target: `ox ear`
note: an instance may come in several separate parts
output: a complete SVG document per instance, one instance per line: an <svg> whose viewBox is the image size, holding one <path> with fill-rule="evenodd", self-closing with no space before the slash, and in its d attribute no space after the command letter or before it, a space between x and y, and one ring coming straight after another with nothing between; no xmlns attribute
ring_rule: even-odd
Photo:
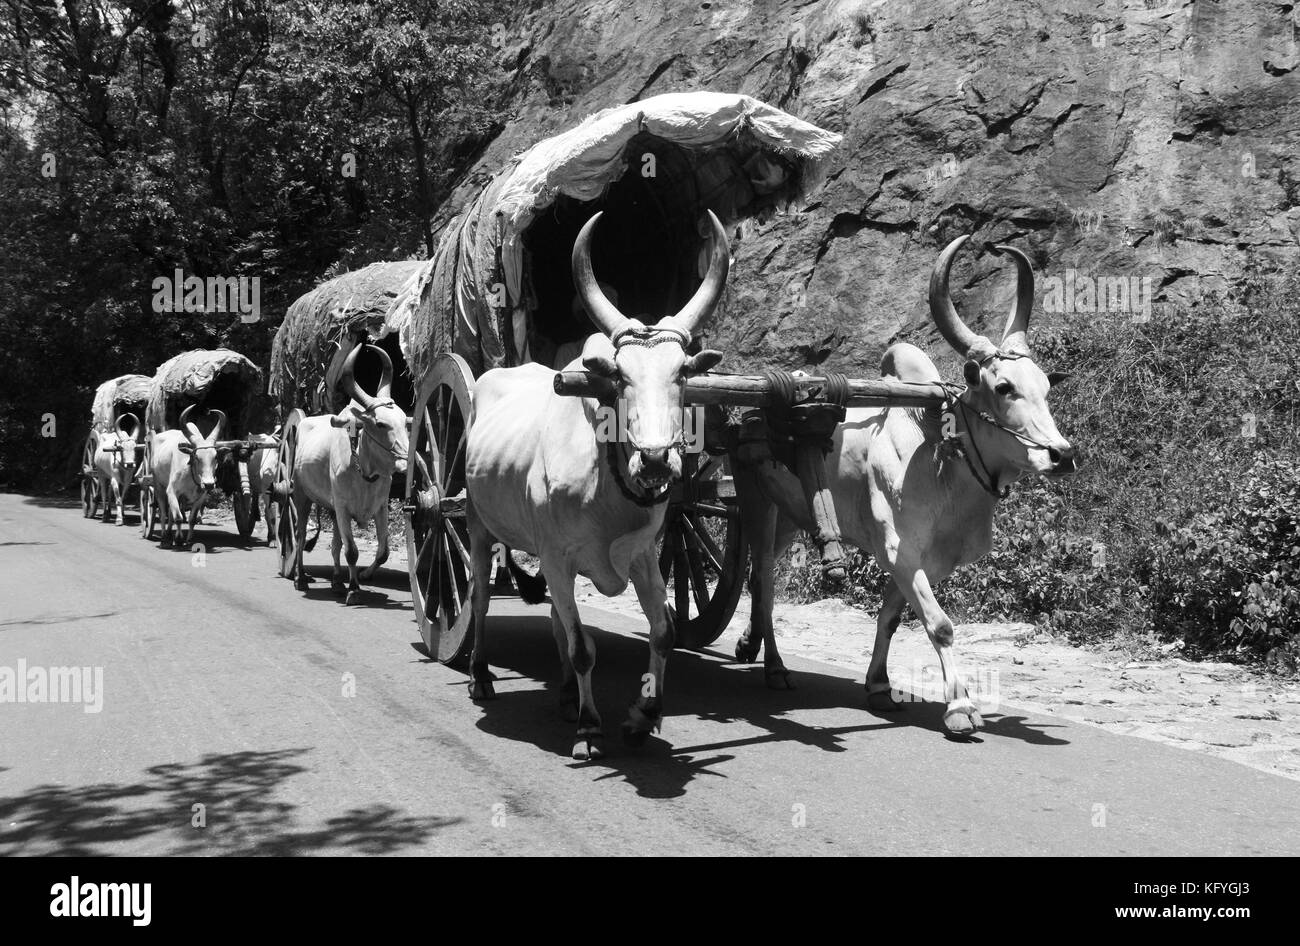
<svg viewBox="0 0 1300 946"><path fill-rule="evenodd" d="M177 444L179 451L188 455L193 455L195 452L195 448L193 444L188 442L182 441Z"/></svg>
<svg viewBox="0 0 1300 946"><path fill-rule="evenodd" d="M582 353L582 362L586 369L603 377L616 378L619 373L615 360L615 348L609 338L602 334L594 334L587 339L584 345Z"/></svg>
<svg viewBox="0 0 1300 946"><path fill-rule="evenodd" d="M332 427L337 428L341 428L346 427L351 423L352 417L349 413L345 412L337 415L330 415L329 421Z"/></svg>
<svg viewBox="0 0 1300 946"><path fill-rule="evenodd" d="M1066 381L1072 376L1070 372L1052 371L1047 374L1050 387L1054 387Z"/></svg>
<svg viewBox="0 0 1300 946"><path fill-rule="evenodd" d="M963 374L968 387L973 389L979 387L981 382L981 367L980 363L974 360L967 360L963 367Z"/></svg>
<svg viewBox="0 0 1300 946"><path fill-rule="evenodd" d="M686 359L684 370L687 375L701 374L714 368L723 358L723 353L717 350L705 349Z"/></svg>

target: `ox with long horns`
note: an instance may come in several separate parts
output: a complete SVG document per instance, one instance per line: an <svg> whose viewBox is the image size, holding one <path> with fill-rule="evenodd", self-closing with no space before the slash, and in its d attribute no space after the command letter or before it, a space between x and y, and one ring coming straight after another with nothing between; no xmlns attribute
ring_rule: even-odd
<svg viewBox="0 0 1300 946"><path fill-rule="evenodd" d="M213 409L209 413L216 419L206 437L189 417L196 405L188 405L179 418L181 430L169 430L153 435L152 460L153 483L163 491L159 505L163 546L172 545L178 540L184 512L188 511L188 526L184 546L190 546L198 517L216 485L217 453L216 444L226 424L226 416L222 411Z"/></svg>
<svg viewBox="0 0 1300 946"><path fill-rule="evenodd" d="M637 746L659 725L663 710L664 671L675 633L657 560L654 541L663 524L669 484L681 475L684 440L684 394L686 378L714 366L722 356L714 350L688 354L693 332L710 316L724 290L729 264L728 242L720 221L709 213L713 240L710 268L684 308L650 326L625 316L601 291L591 268L590 241L601 215L594 215L583 227L573 248L572 261L576 289L601 334L588 338L579 365L600 376L609 390L603 399L560 396L553 390L554 371L534 364L485 372L476 385L466 456L472 565L473 648L470 669L471 697L482 700L494 696L485 646L493 538L538 556L552 597L551 619L563 670L563 709L578 722L573 758L588 759L603 755L603 730L592 692L594 641L581 621L574 597L575 576L584 574L603 595L618 595L632 582L650 626L649 673L623 727L625 740ZM603 435L602 407L622 399L628 428L614 437Z"/></svg>
<svg viewBox="0 0 1300 946"><path fill-rule="evenodd" d="M142 429L140 423L134 414L126 412L116 418L114 432L100 434L97 439L93 462L104 504L103 521L109 522L115 505L117 526L124 525L124 497L134 477L137 466L136 434ZM131 430L125 429L124 424L128 419L131 423Z"/></svg>
<svg viewBox="0 0 1300 946"><path fill-rule="evenodd" d="M964 683L953 654L953 624L936 601L933 586L963 565L976 561L991 548L993 509L1012 484L1025 474L1064 475L1075 470L1075 449L1060 435L1047 404L1047 390L1065 376L1044 373L1034 361L1027 337L1034 293L1031 263L1020 250L1007 246L990 246L992 253L1009 255L1017 267L1017 293L999 346L972 331L960 318L948 292L952 261L967 239L964 235L946 246L933 269L929 294L930 315L946 341L964 358L965 390L952 399L942 414L906 408L850 408L826 459L827 475L844 538L870 553L892 578L877 619L877 636L866 680L869 706L877 710L898 710L887 671L888 649L906 603L916 612L938 654L945 682L945 728L960 735L982 727L982 718ZM763 646L768 686L781 689L791 684L777 650L772 620L773 564L798 529L813 530L798 479L774 464L737 467L736 480L743 513L752 525L751 622L735 649L739 660L753 661ZM936 367L920 349L905 343L889 347L882 360L881 375L907 381L940 381Z"/></svg>
<svg viewBox="0 0 1300 946"><path fill-rule="evenodd" d="M336 594L345 595L345 605L359 603L361 592L358 577L369 581L388 556L388 502L393 475L406 472L408 445L407 416L391 397L393 366L388 354L379 346L358 344L347 356L340 375L340 386L352 400L338 415L319 415L303 419L298 428L298 445L293 468L293 501L297 509L296 559L293 573L297 589L305 589L307 580L302 564L309 510L313 502L330 509L334 520L332 588ZM354 368L363 346L382 360L382 376L375 395L370 395L355 381ZM374 519L378 546L375 562L359 573L357 566L359 553L352 531L353 523L363 526ZM349 579L345 589L340 563L340 550L345 550Z"/></svg>

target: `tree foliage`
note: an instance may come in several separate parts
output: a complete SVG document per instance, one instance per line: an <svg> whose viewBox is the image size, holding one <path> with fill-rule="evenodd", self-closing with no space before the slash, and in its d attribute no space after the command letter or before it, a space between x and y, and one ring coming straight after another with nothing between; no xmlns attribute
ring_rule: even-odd
<svg viewBox="0 0 1300 946"><path fill-rule="evenodd" d="M75 466L95 384L126 371L150 374L161 361L186 348L229 345L263 361L278 318L289 302L327 276L378 260L428 256L431 237L428 219L502 120L497 108L506 75L493 41L512 14L511 0L384 0L0 0L0 378L0 486L64 486ZM186 275L259 278L263 320L247 325L230 313L155 312L151 284L178 269ZM44 416L53 414L58 437L41 437Z"/></svg>

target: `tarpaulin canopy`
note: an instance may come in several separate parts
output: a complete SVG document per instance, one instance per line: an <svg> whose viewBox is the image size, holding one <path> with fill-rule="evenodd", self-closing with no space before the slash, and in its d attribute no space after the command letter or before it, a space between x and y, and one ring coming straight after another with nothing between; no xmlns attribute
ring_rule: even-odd
<svg viewBox="0 0 1300 946"><path fill-rule="evenodd" d="M189 351L175 356L160 366L151 382L145 423L150 430L159 431L178 428L181 411L191 404L199 405L197 413L216 408L227 414L227 424L222 438L238 439L256 431L255 426L264 426L262 384L262 374L259 368L243 355L227 349Z"/></svg>
<svg viewBox="0 0 1300 946"><path fill-rule="evenodd" d="M96 390L92 404L92 428L101 432L113 430L121 413L129 411L135 414L139 422L143 424L145 411L149 397L152 378L137 374L126 374L104 382Z"/></svg>
<svg viewBox="0 0 1300 946"><path fill-rule="evenodd" d="M359 341L379 342L395 361L394 398L405 407L410 407L405 391L411 386L394 333L409 313L409 300L432 267L432 261L379 262L329 280L297 299L289 308L273 340L268 391L279 403L282 413L296 407L312 413L340 410L347 402L346 394L339 394L334 383L343 356ZM373 373L377 366L358 361L358 382L373 391L364 372L367 367Z"/></svg>
<svg viewBox="0 0 1300 946"><path fill-rule="evenodd" d="M707 209L713 210L728 228L744 218L764 218L817 188L840 137L746 95L697 92L663 95L596 113L569 131L543 141L512 159L441 231L431 267L410 287L417 291L388 324L399 332L406 363L417 380L425 375L439 352L452 351L464 356L474 373L531 359L549 364L557 345L583 337L593 329L576 305L568 257L578 230L595 211L606 211L592 242L596 276L607 283L627 315L661 317L679 308L696 288L707 264Z"/></svg>

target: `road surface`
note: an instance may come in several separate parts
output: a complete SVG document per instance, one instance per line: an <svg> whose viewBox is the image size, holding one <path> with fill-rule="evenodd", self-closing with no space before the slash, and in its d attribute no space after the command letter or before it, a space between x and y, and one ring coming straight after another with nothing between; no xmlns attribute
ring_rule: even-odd
<svg viewBox="0 0 1300 946"><path fill-rule="evenodd" d="M365 606L343 607L320 580L304 595L276 575L273 550L241 547L221 528L199 528L206 555L160 549L136 530L84 519L71 503L0 494L0 668L90 667L102 669L102 706L70 703L0 702L0 854L874 854L1300 854L1300 784L1229 762L1001 706L979 742L953 742L942 735L940 704L917 704L899 716L867 712L860 682L844 669L793 659L799 690L765 690L760 670L730 663L726 639L713 654L676 653L669 664L664 731L639 752L623 748L617 729L646 669L645 643L636 622L590 608L584 614L597 636L596 686L611 755L589 765L568 759L574 729L555 710L558 670L547 609L494 599L493 656L499 699L482 707L469 702L464 676L423 656L403 572L386 571ZM326 541L309 561L327 563Z"/></svg>

